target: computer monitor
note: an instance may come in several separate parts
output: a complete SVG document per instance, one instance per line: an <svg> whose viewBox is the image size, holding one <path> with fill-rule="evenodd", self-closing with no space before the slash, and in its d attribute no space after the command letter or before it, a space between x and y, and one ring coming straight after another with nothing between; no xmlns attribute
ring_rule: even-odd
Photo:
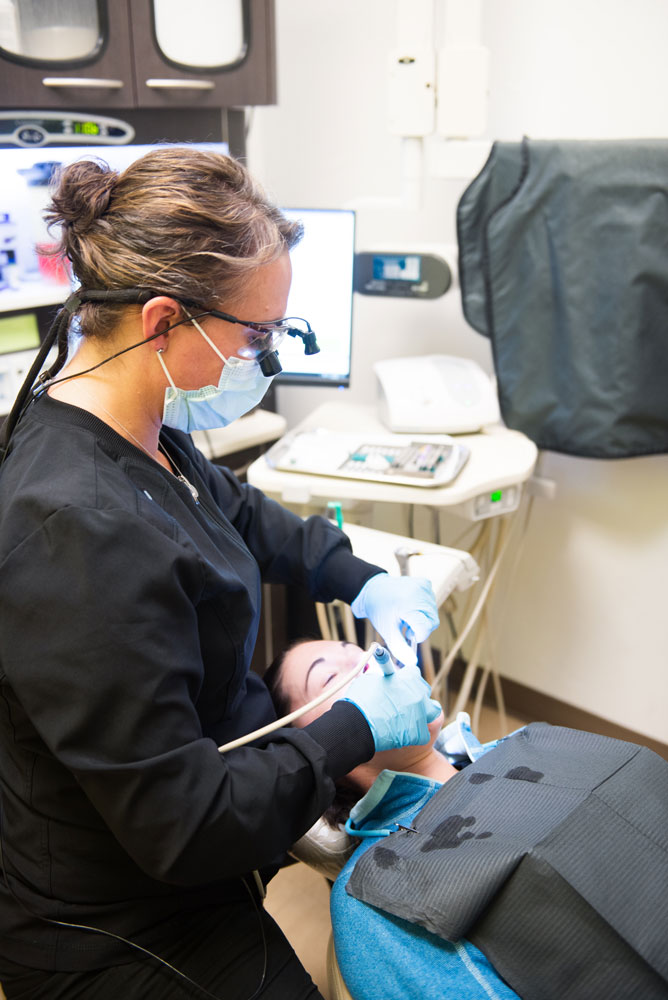
<svg viewBox="0 0 668 1000"><path fill-rule="evenodd" d="M50 183L56 170L77 160L93 157L107 164L114 170L122 171L144 154L156 148L156 144L133 144L123 145L96 145L46 146L42 148L13 147L0 149L0 313L60 304L69 295L70 283L66 270L55 257L37 254L36 247L53 247L56 236L48 231L43 216L51 197ZM226 142L187 143L198 148L228 153L230 148Z"/></svg>
<svg viewBox="0 0 668 1000"><path fill-rule="evenodd" d="M303 239L291 252L293 276L287 311L287 316L299 316L307 319L316 335L320 353L304 356L302 341L297 338L285 338L279 349L279 359L283 369L276 379L276 384L347 386L350 380L352 337L353 271L355 236L355 212L344 209L289 209L282 210L289 219L302 221L304 229Z"/></svg>
<svg viewBox="0 0 668 1000"><path fill-rule="evenodd" d="M277 377L280 384L347 386L350 380L355 219L354 211L341 209L290 209L283 209L288 218L301 220L305 237L292 251L293 278L287 313L307 319L316 335L321 353L305 356L301 339L285 338L278 355L284 371ZM156 144L51 146L36 149L10 148L0 150L0 250L7 252L10 244L13 266L7 267L9 252L0 253L0 314L59 304L67 297L69 286L67 274L53 259L35 254L35 243L48 244L54 239L47 232L41 215L49 199L48 181L54 168L84 157L95 156L120 172L137 158L154 148ZM229 152L228 143L219 141L187 144L220 152Z"/></svg>

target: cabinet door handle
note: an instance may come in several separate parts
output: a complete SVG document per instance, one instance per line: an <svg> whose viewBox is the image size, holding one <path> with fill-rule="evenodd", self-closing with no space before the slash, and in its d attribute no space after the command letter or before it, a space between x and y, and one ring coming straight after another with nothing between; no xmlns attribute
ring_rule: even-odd
<svg viewBox="0 0 668 1000"><path fill-rule="evenodd" d="M123 87L125 83L121 80L94 78L60 77L45 77L42 81L43 85L49 87L94 88L119 89Z"/></svg>
<svg viewBox="0 0 668 1000"><path fill-rule="evenodd" d="M146 86L153 89L181 89L212 90L215 86L215 82L204 80L174 79L157 79L153 78L146 80Z"/></svg>

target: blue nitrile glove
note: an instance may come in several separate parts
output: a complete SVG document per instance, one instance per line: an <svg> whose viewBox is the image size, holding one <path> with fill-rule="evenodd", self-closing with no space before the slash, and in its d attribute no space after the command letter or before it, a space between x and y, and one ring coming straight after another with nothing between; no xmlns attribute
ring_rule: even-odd
<svg viewBox="0 0 668 1000"><path fill-rule="evenodd" d="M441 704L429 698L430 688L416 667L398 668L388 675L370 670L355 678L347 689L343 699L352 702L364 715L371 729L376 751L408 746L426 744L430 737L427 724L437 718L441 711Z"/></svg>
<svg viewBox="0 0 668 1000"><path fill-rule="evenodd" d="M439 625L439 620L435 596L430 582L427 578L402 576L398 577L380 573L370 578L352 603L351 608L356 618L368 618L395 659L406 666L414 666L417 662L416 654L407 641L401 628L403 622L411 630L417 642L422 642Z"/></svg>

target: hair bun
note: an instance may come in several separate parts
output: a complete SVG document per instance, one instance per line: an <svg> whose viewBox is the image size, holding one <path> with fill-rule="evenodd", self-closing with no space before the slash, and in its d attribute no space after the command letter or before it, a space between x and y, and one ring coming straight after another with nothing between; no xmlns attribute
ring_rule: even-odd
<svg viewBox="0 0 668 1000"><path fill-rule="evenodd" d="M56 184L51 203L45 215L48 225L62 225L77 234L85 233L108 209L118 178L118 174L101 161L89 160L81 160L70 165L57 172L55 179Z"/></svg>

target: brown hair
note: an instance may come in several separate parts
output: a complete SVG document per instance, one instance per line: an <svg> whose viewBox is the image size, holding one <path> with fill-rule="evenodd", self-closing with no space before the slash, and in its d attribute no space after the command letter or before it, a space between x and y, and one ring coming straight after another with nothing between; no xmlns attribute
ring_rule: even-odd
<svg viewBox="0 0 668 1000"><path fill-rule="evenodd" d="M154 149L118 173L101 160L83 159L63 168L56 176L56 185L46 217L49 227L60 226L60 241L55 252L71 262L73 273L83 289L117 289L142 288L208 306L224 306L224 299L240 291L247 277L259 266L270 262L295 245L302 236L301 224L288 221L239 161L221 154L186 146L168 146ZM127 305L87 303L80 307L81 332L89 336L104 336L115 327Z"/></svg>

